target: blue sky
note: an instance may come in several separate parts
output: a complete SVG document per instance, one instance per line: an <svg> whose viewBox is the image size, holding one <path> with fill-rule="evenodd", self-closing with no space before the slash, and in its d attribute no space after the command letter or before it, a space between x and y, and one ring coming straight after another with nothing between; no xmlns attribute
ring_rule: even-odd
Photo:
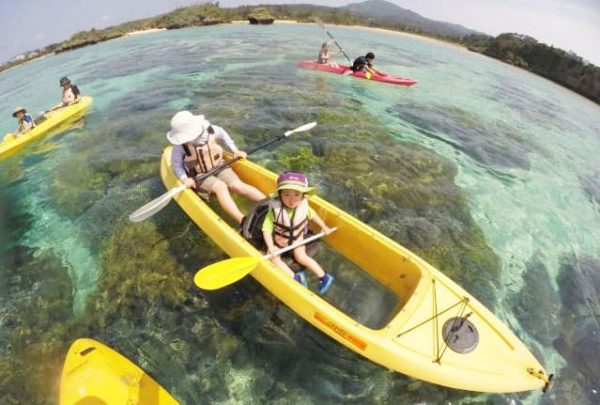
<svg viewBox="0 0 600 405"><path fill-rule="evenodd" d="M503 32L517 32L530 35L541 41L576 53L600 66L600 0L390 0L402 7L415 11L426 17L460 24L493 35ZM147 17L166 12L175 8L202 2L195 0L22 0L16 1L0 0L0 63L24 52L66 39L75 32L92 28L102 28L135 19ZM221 0L220 4L225 7L245 4L274 3L307 3L337 6L357 1L333 0L329 1L313 0Z"/></svg>

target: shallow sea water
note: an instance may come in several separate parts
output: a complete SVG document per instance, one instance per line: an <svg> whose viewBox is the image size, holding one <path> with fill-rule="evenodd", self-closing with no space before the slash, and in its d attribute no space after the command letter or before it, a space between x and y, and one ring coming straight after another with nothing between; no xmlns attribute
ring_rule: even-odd
<svg viewBox="0 0 600 405"><path fill-rule="evenodd" d="M297 60L314 57L324 36L317 26L284 24L262 27L231 25L170 31L120 39L42 59L0 74L0 111L8 112L0 123L0 134L14 129L9 113L19 103L35 114L59 99L58 77L69 75L95 101L82 126L39 142L0 165L0 403L54 403L62 358L72 340L85 336L100 339L141 365L182 403L444 403L597 403L600 399L600 325L600 107L552 82L463 49L419 38L340 27L332 30L351 55L374 49L380 69L419 81L415 87L403 88L295 68ZM173 203L143 226L126 223L127 214L164 191L157 169L170 117L178 109L189 109L228 129L240 147L249 147L314 118L321 123L312 134L258 154L252 159L275 171L291 168L307 170L321 195L441 266L465 271L450 275L494 310L559 378L552 394L482 395L446 389L388 371L350 352L308 325L250 278L214 294L196 290L190 280L196 269L225 257ZM322 258L338 271L330 300L376 323L382 305L394 306L384 292L368 287L357 272L340 266L330 254ZM153 276L170 277L169 286L158 292ZM434 253L440 245L464 247L446 255ZM370 160L345 155L337 150L370 153ZM372 163L390 156L397 156L394 166ZM496 273L482 271L481 262L499 267Z"/></svg>

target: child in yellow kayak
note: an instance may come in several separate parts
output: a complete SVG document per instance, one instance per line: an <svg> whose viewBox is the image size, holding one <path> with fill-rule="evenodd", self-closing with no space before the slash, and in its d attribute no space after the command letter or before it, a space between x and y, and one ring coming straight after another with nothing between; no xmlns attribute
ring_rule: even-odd
<svg viewBox="0 0 600 405"><path fill-rule="evenodd" d="M14 135L17 136L23 135L35 127L35 123L31 115L27 113L26 109L19 106L14 111L12 115L18 120L19 127L15 130Z"/></svg>
<svg viewBox="0 0 600 405"><path fill-rule="evenodd" d="M294 172L284 172L277 178L277 192L278 196L270 201L269 209L262 226L263 237L269 253L273 253L279 248L283 248L303 239L308 229L309 220L313 222L327 235L332 232L314 210L309 207L307 194L312 193L313 189L309 187L305 174ZM306 245L294 249L292 254L297 263L313 272L320 280L319 293L324 294L330 289L334 279L332 275L326 273L316 261L306 254ZM308 285L303 271L295 274L278 255L272 259L275 264L304 286Z"/></svg>

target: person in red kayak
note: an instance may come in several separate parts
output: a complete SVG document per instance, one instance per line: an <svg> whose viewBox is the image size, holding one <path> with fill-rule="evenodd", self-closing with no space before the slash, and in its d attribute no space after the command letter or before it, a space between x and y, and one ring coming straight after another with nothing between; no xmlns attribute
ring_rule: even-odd
<svg viewBox="0 0 600 405"><path fill-rule="evenodd" d="M369 79L371 74L374 74L380 76L384 75L373 67L373 62L376 56L372 52L368 52L365 56L361 56L355 59L351 68L349 69L353 72L365 72L365 76Z"/></svg>
<svg viewBox="0 0 600 405"><path fill-rule="evenodd" d="M269 209L262 226L263 237L268 252L272 254L277 250L288 246L303 239L308 230L308 222L314 222L327 235L331 233L332 229L328 227L315 211L309 207L307 194L312 193L314 189L308 186L307 177L302 173L288 171L281 174L277 180L277 194L269 203ZM331 287L334 277L324 271L320 265L306 253L306 245L295 248L292 252L295 261L315 274L320 279L319 288L320 295L326 293ZM303 271L295 274L279 255L271 259L274 263L301 284L307 288L307 282Z"/></svg>
<svg viewBox="0 0 600 405"><path fill-rule="evenodd" d="M318 58L317 61L318 64L328 64L331 58L338 56L341 52L331 52L330 47L334 40L330 40L323 43L319 52Z"/></svg>

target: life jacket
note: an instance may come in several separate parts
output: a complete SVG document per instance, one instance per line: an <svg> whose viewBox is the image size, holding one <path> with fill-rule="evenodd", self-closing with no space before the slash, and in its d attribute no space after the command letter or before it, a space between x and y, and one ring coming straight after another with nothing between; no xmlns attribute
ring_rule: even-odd
<svg viewBox="0 0 600 405"><path fill-rule="evenodd" d="M21 120L19 120L19 127L20 131L23 131L30 128L34 128L36 126L32 116L28 113L26 113L24 118ZM30 126L27 125L30 124Z"/></svg>
<svg viewBox="0 0 600 405"><path fill-rule="evenodd" d="M208 139L204 144L200 145L193 142L186 143L182 145L185 152L184 163L184 167L187 175L192 178L202 173L205 173L222 164L223 158L223 149L217 142L215 132L212 126L208 126Z"/></svg>
<svg viewBox="0 0 600 405"><path fill-rule="evenodd" d="M306 196L295 210L291 219L289 216L286 208L283 204L280 199L272 199L269 207L273 212L274 221L273 236L274 243L281 248L288 246L292 244L306 233L308 229L308 218L309 206Z"/></svg>

